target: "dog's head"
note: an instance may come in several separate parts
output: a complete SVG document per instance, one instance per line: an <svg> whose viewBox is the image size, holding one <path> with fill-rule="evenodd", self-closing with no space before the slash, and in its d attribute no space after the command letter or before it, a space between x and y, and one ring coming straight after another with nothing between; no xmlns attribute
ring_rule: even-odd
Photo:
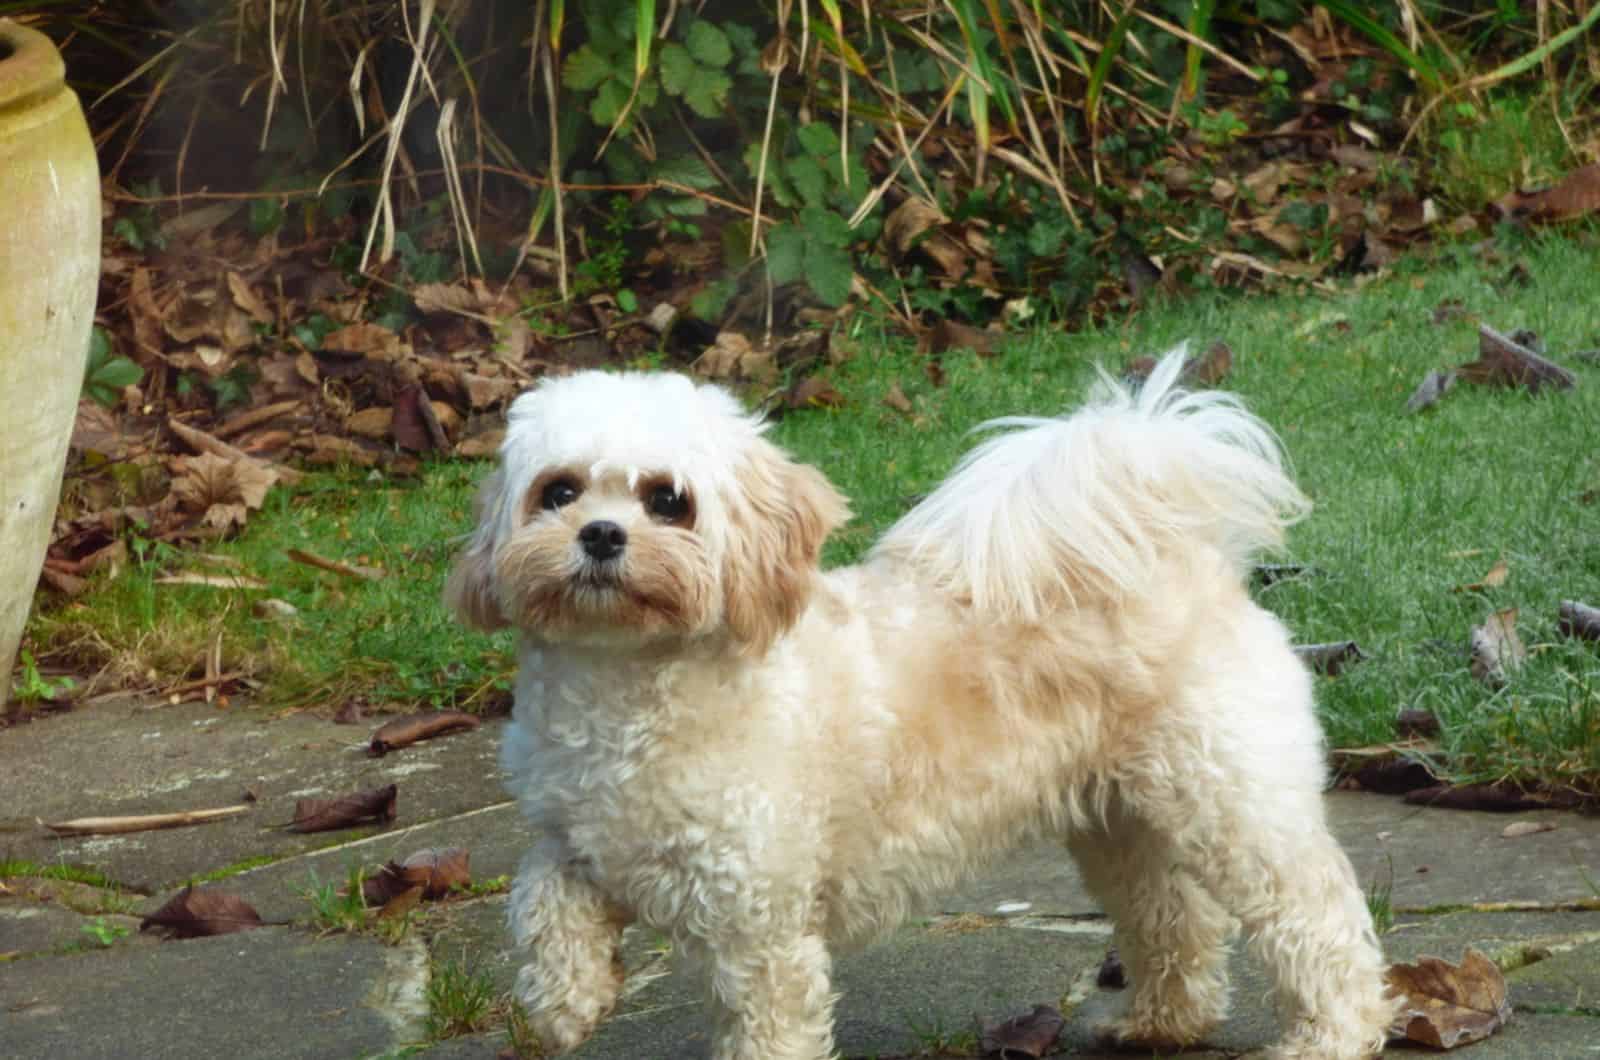
<svg viewBox="0 0 1600 1060"><path fill-rule="evenodd" d="M724 635L742 650L760 653L793 624L807 603L823 540L848 514L844 500L817 470L794 462L762 436L763 425L724 390L667 374L589 372L545 381L512 403L498 469L486 480L478 500L478 527L457 561L446 588L446 603L468 624L484 629L514 626L544 641L606 643Z"/></svg>

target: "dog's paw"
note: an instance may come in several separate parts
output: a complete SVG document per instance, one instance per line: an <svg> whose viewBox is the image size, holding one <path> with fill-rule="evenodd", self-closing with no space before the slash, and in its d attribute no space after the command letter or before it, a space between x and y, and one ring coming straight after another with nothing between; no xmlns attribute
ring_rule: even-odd
<svg viewBox="0 0 1600 1060"><path fill-rule="evenodd" d="M619 991L608 981L597 994L568 989L559 999L552 991L540 988L535 974L530 974L530 968L524 968L517 985L516 995L523 1006L529 1027L547 1053L558 1054L572 1051L585 1042L614 1006Z"/></svg>
<svg viewBox="0 0 1600 1060"><path fill-rule="evenodd" d="M1170 1022L1138 1018L1131 1015L1097 1024L1093 1029L1095 1040L1104 1047L1124 1051L1165 1053L1178 1051L1196 1044L1215 1022L1207 1020L1191 1026L1177 1026Z"/></svg>

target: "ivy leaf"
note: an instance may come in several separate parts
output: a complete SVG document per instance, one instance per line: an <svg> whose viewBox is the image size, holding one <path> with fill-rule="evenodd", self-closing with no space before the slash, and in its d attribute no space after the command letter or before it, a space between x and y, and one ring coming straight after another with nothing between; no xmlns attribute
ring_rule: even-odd
<svg viewBox="0 0 1600 1060"><path fill-rule="evenodd" d="M840 140L835 130L829 124L814 122L802 126L795 132L803 150L814 156L823 156L836 155L840 149Z"/></svg>
<svg viewBox="0 0 1600 1060"><path fill-rule="evenodd" d="M674 42L664 45L660 51L659 66L662 85L669 95L683 97L696 80L699 69L690 53L683 45Z"/></svg>
<svg viewBox="0 0 1600 1060"><path fill-rule="evenodd" d="M850 254L843 248L816 242L808 246L805 257L805 280L812 290L827 305L835 307L843 305L849 296L853 277L853 268Z"/></svg>
<svg viewBox="0 0 1600 1060"><path fill-rule="evenodd" d="M782 285L800 280L805 272L806 235L802 230L788 223L775 229L767 236L768 269L773 285Z"/></svg>
<svg viewBox="0 0 1600 1060"><path fill-rule="evenodd" d="M684 102L698 115L705 118L716 118L721 116L732 83L730 78L720 71L697 66L695 77L683 95Z"/></svg>
<svg viewBox="0 0 1600 1060"><path fill-rule="evenodd" d="M590 44L585 44L569 55L562 68L562 83L564 87L579 91L590 91L596 89L606 80L615 78L616 74L609 59Z"/></svg>
<svg viewBox="0 0 1600 1060"><path fill-rule="evenodd" d="M727 35L713 23L705 20L697 20L689 28L687 36L687 47L694 59L702 64L719 69L726 66L732 60L732 49Z"/></svg>

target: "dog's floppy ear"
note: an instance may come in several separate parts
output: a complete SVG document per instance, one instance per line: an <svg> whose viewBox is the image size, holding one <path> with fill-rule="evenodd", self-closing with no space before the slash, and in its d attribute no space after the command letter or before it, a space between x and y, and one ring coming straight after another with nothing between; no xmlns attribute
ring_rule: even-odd
<svg viewBox="0 0 1600 1060"><path fill-rule="evenodd" d="M502 469L497 469L482 484L474 504L477 526L468 543L456 559L444 587L444 604L465 624L478 630L491 631L505 627L509 624L499 604L495 589L494 556L498 542L505 475Z"/></svg>
<svg viewBox="0 0 1600 1060"><path fill-rule="evenodd" d="M745 461L736 473L739 488L729 502L730 532L724 574L724 604L727 627L749 652L761 654L800 617L808 601L825 537L850 515L846 501L817 469L790 461L778 448L758 437L750 447Z"/></svg>

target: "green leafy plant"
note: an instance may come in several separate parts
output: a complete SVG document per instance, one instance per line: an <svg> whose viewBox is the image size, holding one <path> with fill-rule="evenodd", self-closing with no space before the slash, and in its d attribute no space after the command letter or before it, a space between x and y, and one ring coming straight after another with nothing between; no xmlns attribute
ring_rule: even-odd
<svg viewBox="0 0 1600 1060"><path fill-rule="evenodd" d="M114 923L101 916L97 916L82 924L80 930L102 948L110 947L117 941L131 934L131 929L127 924Z"/></svg>
<svg viewBox="0 0 1600 1060"><path fill-rule="evenodd" d="M143 377L143 369L126 357L113 355L110 335L96 324L91 333L83 385L84 392L95 401L107 407L116 405L124 388L138 383Z"/></svg>
<svg viewBox="0 0 1600 1060"><path fill-rule="evenodd" d="M853 260L849 250L852 240L852 233L845 219L837 213L817 206L809 206L802 210L797 222L778 226L768 235L768 266L773 284L785 284L803 280L822 301L830 305L842 305L848 297L852 286Z"/></svg>
<svg viewBox="0 0 1600 1060"><path fill-rule="evenodd" d="M12 684L12 694L23 706L29 706L42 702L56 699L72 691L77 686L71 677L64 676L52 681L40 673L33 655L26 648L19 652L19 672Z"/></svg>

